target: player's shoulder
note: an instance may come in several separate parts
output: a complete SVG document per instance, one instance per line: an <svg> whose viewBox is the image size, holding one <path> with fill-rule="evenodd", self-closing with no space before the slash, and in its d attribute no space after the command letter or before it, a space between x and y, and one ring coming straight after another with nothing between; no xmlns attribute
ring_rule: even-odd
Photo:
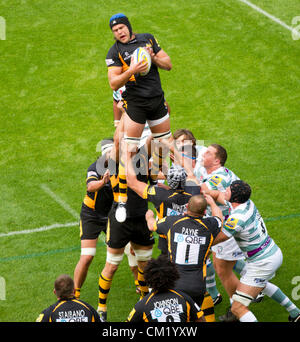
<svg viewBox="0 0 300 342"><path fill-rule="evenodd" d="M208 176L207 181L210 185L216 188L220 187L225 188L229 186L232 182L234 180L238 179L236 175L230 170L224 167L221 167L218 169L212 174Z"/></svg>
<svg viewBox="0 0 300 342"><path fill-rule="evenodd" d="M77 305L82 307L90 311L94 312L95 310L90 304L80 299L77 299L76 298L72 299L73 302L77 304Z"/></svg>
<svg viewBox="0 0 300 342"><path fill-rule="evenodd" d="M135 34L135 36L137 40L137 41L142 40L147 40L152 39L155 37L150 33L139 33Z"/></svg>
<svg viewBox="0 0 300 342"><path fill-rule="evenodd" d="M98 178L96 179L100 178L100 176L98 172L97 171L97 161L96 161L90 165L89 166L87 170L87 179L92 177L94 178Z"/></svg>
<svg viewBox="0 0 300 342"><path fill-rule="evenodd" d="M211 233L218 232L222 227L222 221L219 217L215 216L210 216L208 217L202 218L202 222Z"/></svg>
<svg viewBox="0 0 300 342"><path fill-rule="evenodd" d="M227 219L224 223L224 228L230 230L236 230L237 227L243 227L250 217L249 218L249 214L251 214L249 210L249 206L251 205L250 201L246 202L247 203L242 204L233 210Z"/></svg>
<svg viewBox="0 0 300 342"><path fill-rule="evenodd" d="M169 226L171 227L170 224L172 224L179 223L180 221L188 219L188 216L184 215L169 215L171 216L166 216L159 220L158 221L157 223L160 224L164 223Z"/></svg>
<svg viewBox="0 0 300 342"><path fill-rule="evenodd" d="M53 311L54 311L58 304L60 304L61 301L60 300L52 304L46 308L41 312L36 320L36 322L49 322L49 319Z"/></svg>
<svg viewBox="0 0 300 342"><path fill-rule="evenodd" d="M232 215L228 217L224 224L224 228L228 230L235 230L238 226L239 224L240 226L241 221L236 215Z"/></svg>
<svg viewBox="0 0 300 342"><path fill-rule="evenodd" d="M114 64L115 60L118 56L119 52L118 50L117 43L115 42L108 51L106 57L105 62L108 67Z"/></svg>
<svg viewBox="0 0 300 342"><path fill-rule="evenodd" d="M96 167L97 161L95 161L91 164L90 164L87 170L90 171L96 171Z"/></svg>
<svg viewBox="0 0 300 342"><path fill-rule="evenodd" d="M114 42L114 43L109 49L107 53L107 55L114 53L117 53L118 52L117 41Z"/></svg>

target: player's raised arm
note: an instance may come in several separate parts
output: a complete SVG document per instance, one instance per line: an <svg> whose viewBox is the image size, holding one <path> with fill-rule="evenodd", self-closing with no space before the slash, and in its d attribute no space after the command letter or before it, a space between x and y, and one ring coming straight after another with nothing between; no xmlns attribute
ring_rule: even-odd
<svg viewBox="0 0 300 342"><path fill-rule="evenodd" d="M132 160L131 156L129 156L126 158L127 168L127 186L129 187L134 191L141 197L144 199L146 199L145 193L147 190L148 186L149 185L144 182L138 180L134 170L134 168L132 164Z"/></svg>
<svg viewBox="0 0 300 342"><path fill-rule="evenodd" d="M150 208L146 213L145 217L147 222L148 228L151 231L156 231L157 228L156 223L156 222L153 211Z"/></svg>

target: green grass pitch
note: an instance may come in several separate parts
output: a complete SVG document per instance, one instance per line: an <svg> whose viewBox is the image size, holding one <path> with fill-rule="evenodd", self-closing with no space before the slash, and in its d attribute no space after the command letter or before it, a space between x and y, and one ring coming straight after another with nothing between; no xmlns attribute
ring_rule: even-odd
<svg viewBox="0 0 300 342"><path fill-rule="evenodd" d="M297 174L300 167L299 120L300 98L300 40L293 40L291 32L238 0L115 1L74 0L0 0L0 16L5 19L5 40L0 40L0 186L1 192L0 221L0 322L34 322L41 311L55 301L52 289L54 280L61 272L72 275L80 254L79 227L75 225L28 234L4 235L8 233L76 222L85 192L86 169L98 156L97 145L101 138L113 135L112 92L108 85L105 56L113 41L108 22L111 15L123 11L129 18L135 32L149 32L155 35L163 49L170 55L173 65L172 72L160 71L166 98L171 107L171 129L188 128L206 144L216 142L226 147L229 154L227 166L243 179L250 183L253 189L253 199L265 220L270 234L281 248L284 256L283 264L273 281L300 307L299 296L292 281L300 274L299 254L300 182ZM132 276L125 257L114 279L108 301L108 321L124 321L137 299ZM82 299L97 307L98 277L105 261L105 245L99 240L98 249L82 291ZM290 25L294 17L300 14L298 0L277 1L253 0L253 3ZM287 311L266 297L263 302L250 306L260 322L287 322ZM225 300L215 309L217 317L225 312L229 302L222 286L218 280L218 286ZM68 207L61 205L42 188L45 184L57 198L61 199Z"/></svg>

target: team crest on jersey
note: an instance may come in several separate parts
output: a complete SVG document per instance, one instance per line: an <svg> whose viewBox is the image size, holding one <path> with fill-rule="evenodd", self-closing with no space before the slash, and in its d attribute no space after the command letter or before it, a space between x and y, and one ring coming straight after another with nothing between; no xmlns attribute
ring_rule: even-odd
<svg viewBox="0 0 300 342"><path fill-rule="evenodd" d="M229 218L226 222L224 226L224 228L235 229L236 225L237 227L238 219L234 218Z"/></svg>
<svg viewBox="0 0 300 342"><path fill-rule="evenodd" d="M219 184L222 180L222 178L217 175L214 176L209 179L209 182L216 186L219 185Z"/></svg>
<svg viewBox="0 0 300 342"><path fill-rule="evenodd" d="M148 195L156 195L155 187L154 186L150 186L148 189Z"/></svg>

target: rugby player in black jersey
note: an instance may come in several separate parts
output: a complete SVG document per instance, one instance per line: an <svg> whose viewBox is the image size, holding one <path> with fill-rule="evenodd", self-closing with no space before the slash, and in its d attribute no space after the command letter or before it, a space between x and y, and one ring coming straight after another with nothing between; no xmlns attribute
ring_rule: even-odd
<svg viewBox="0 0 300 342"><path fill-rule="evenodd" d="M75 298L74 292L75 292L73 279L69 276L65 274L61 274L55 281L54 286L54 293L57 297L58 301L50 306L44 310L42 312L36 320L36 322L101 322L98 314L94 308L89 304L81 300Z"/></svg>
<svg viewBox="0 0 300 342"><path fill-rule="evenodd" d="M183 292L174 290L175 283L179 278L179 274L176 265L169 260L166 256L160 255L157 259L153 259L148 262L144 270L145 281L152 289L151 293L150 293L136 304L127 319L127 322L205 322L203 315L203 313L198 305L194 302L190 296Z"/></svg>
<svg viewBox="0 0 300 342"><path fill-rule="evenodd" d="M210 196L196 195L191 197L188 203L186 215L174 216L168 216L157 222L155 220L153 211L148 210L146 216L148 227L150 231L155 231L159 234L163 234L167 236L169 258L177 265L180 276L174 288L185 292L190 295L201 308L206 291L206 262L211 246L218 243L218 235L222 226L223 217L221 211ZM212 211L212 217L203 218L208 203L211 207ZM212 306L211 310L214 317Z"/></svg>
<svg viewBox="0 0 300 342"><path fill-rule="evenodd" d="M131 160L128 164L128 170L127 181L128 187L135 191L140 197L149 201L154 204L158 218L161 219L166 216L180 215L186 212L186 207L188 202L192 195L185 191L186 175L185 171L181 166L173 165L168 169L167 180L168 187L163 187L159 184L155 185L148 184L138 180L134 173L131 169L132 165ZM166 237L160 234L158 246L162 253L167 253L166 242Z"/></svg>
<svg viewBox="0 0 300 342"><path fill-rule="evenodd" d="M172 66L170 58L164 50L162 50L154 36L148 33L137 34L133 33L131 25L127 17L123 13L118 13L110 18L109 24L115 38L115 42L108 52L106 58L106 62L108 69L108 78L110 86L114 91L126 85L126 89L122 96L124 100L125 115L124 113L125 150L122 151L121 160L125 154L136 153L142 132L147 121L151 130L154 140L170 138L170 123L168 109L165 100L158 69L171 70ZM126 218L127 187L126 178L126 165L122 162L119 167L120 187L120 195L118 201L119 205L116 211L116 218L119 222L123 222ZM149 73L142 77L140 73L146 71L148 65L143 61L134 64L132 57L132 53L139 47L145 47L148 51L151 57L151 67ZM157 156L153 155L155 165L159 164L159 159L163 159L165 156ZM158 169L152 168L153 178L157 177Z"/></svg>
<svg viewBox="0 0 300 342"><path fill-rule="evenodd" d="M89 267L96 253L96 249L98 238L103 230L104 234L106 230L107 218L113 202L113 195L110 183L109 174L107 167L107 161L108 155L113 147L113 139L105 139L101 141L102 149L102 155L92 164L88 167L86 181L87 191L82 204L80 215L80 228L81 250L80 258L74 270L75 296L76 298L80 298L80 292L87 275Z"/></svg>
<svg viewBox="0 0 300 342"><path fill-rule="evenodd" d="M118 204L119 188L120 182L118 174L118 165L113 158L109 158L108 165L110 172L110 180L113 192L114 200L112 207L108 215L108 219L106 235L107 253L106 262L99 278L99 293L98 312L102 321L107 321L107 300L115 272L116 272L123 258L125 246L130 242L138 264L138 275L139 287L142 297L148 293L148 288L144 282L143 269L147 262L152 256L152 250L154 242L153 234L148 229L145 217L148 207L147 200L141 199L132 189L128 188L127 215L125 222L118 222L115 217L115 212ZM147 182L148 176L148 153L143 146L133 158L137 167L135 171L139 180Z"/></svg>
<svg viewBox="0 0 300 342"><path fill-rule="evenodd" d="M187 210L187 205L192 196L200 193L200 187L191 178L187 178L187 175L183 167L173 164L169 169L167 175L167 182L170 187L168 188L157 185L149 185L138 180L133 169L131 160L128 164L128 171L127 179L128 185L132 190L136 191L139 196L153 203L155 206L158 218L162 219L163 217L168 216L183 215ZM207 291L204 291L201 307L205 316L207 322L215 322L214 305L213 300ZM167 236L164 234L159 234L159 238L158 247L164 255L168 254ZM191 148L186 150L182 159L189 159L194 166L195 162L196 148L191 146Z"/></svg>

